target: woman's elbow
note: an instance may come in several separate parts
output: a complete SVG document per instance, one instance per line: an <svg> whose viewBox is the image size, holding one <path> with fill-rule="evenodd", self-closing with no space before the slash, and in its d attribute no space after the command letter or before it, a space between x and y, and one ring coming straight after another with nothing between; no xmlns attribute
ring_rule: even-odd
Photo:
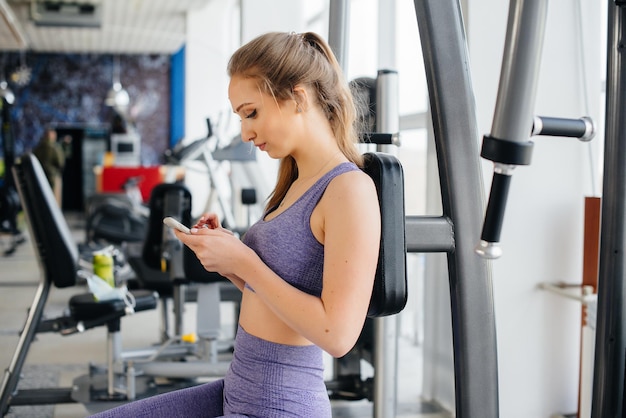
<svg viewBox="0 0 626 418"><path fill-rule="evenodd" d="M354 337L342 336L338 338L333 338L329 339L328 343L324 349L330 355L335 358L339 358L344 356L350 352L356 344L358 336Z"/></svg>

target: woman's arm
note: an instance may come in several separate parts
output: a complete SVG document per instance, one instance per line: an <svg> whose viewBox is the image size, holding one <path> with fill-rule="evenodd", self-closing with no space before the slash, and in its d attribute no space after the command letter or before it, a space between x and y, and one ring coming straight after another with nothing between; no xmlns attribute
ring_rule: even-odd
<svg viewBox="0 0 626 418"><path fill-rule="evenodd" d="M233 274L229 274L231 275L224 275L227 279L233 283L242 293L245 285L245 281L239 277Z"/></svg>

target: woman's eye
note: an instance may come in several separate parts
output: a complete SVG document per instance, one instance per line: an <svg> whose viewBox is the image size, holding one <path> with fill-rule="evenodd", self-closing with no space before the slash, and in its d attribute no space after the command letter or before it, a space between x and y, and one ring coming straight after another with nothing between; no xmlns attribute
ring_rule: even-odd
<svg viewBox="0 0 626 418"><path fill-rule="evenodd" d="M252 112L247 115L246 116L247 119L256 117L257 113L257 112L258 111L254 110Z"/></svg>

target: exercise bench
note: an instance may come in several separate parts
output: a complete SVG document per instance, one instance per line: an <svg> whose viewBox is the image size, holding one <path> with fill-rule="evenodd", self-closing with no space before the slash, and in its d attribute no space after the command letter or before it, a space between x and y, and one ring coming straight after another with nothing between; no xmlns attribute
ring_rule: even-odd
<svg viewBox="0 0 626 418"><path fill-rule="evenodd" d="M217 273L206 271L192 251L178 240L169 227L163 224L163 217L172 217L187 225L192 225L191 212L192 195L183 183L161 183L152 190L149 203L150 211L146 238L140 256L128 259L137 273L137 283L140 287L158 291L161 297L163 321L160 344L146 349L124 352L125 359L134 361L135 366L142 374L167 379L187 379L192 386L197 378L223 376L227 370L232 352L232 341L221 338L221 324L220 303L224 301L240 303L242 293L228 280ZM196 341L183 338L185 302L197 302L197 317L195 333ZM169 299L173 299L174 329L170 330L168 318Z"/></svg>
<svg viewBox="0 0 626 418"><path fill-rule="evenodd" d="M40 280L10 365L4 372L1 389L0 414L6 414L10 406L27 405L36 405L78 402L76 395L77 388L63 388L17 389L18 382L30 347L37 333L56 332L66 336L102 326L108 327L107 344L108 367L106 379L106 393L100 396L104 398L117 398L127 390L123 383L119 388L115 386L119 380L112 376L115 349L121 342L120 324L121 318L133 312L155 309L157 305L157 296L151 291L131 291L135 302L134 310L130 310L123 300L96 301L91 293L82 293L71 297L68 303L67 314L51 319L45 319L43 313L52 286L66 288L76 285L79 271L79 252L66 221L57 203L39 162L34 155L27 153L22 156L13 168L17 188L30 232L40 270Z"/></svg>

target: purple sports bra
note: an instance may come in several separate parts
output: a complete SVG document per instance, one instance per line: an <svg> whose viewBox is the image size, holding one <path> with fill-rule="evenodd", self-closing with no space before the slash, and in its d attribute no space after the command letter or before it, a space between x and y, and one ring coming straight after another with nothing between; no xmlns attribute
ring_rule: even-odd
<svg viewBox="0 0 626 418"><path fill-rule="evenodd" d="M293 286L309 294L320 297L323 283L324 248L313 235L310 226L310 217L330 182L338 175L359 169L354 163L346 162L337 166L325 174L314 184L294 203L283 212L270 220L265 220L266 215L276 208L271 209L265 213L261 219L249 228L242 240L247 245L254 250L265 263L277 274Z"/></svg>

